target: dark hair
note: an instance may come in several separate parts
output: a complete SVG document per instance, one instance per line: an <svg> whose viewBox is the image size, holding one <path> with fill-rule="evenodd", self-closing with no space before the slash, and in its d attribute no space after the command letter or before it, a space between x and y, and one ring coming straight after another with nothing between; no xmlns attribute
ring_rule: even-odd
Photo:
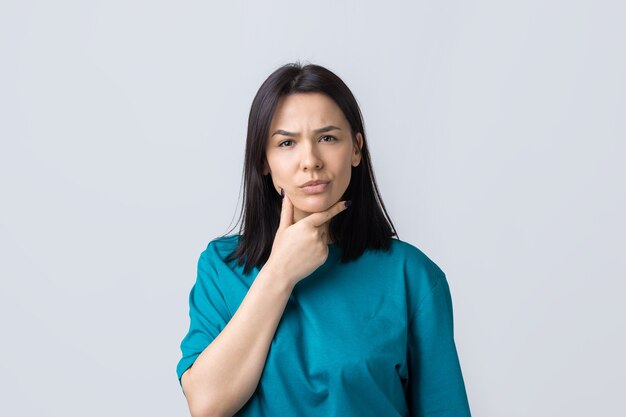
<svg viewBox="0 0 626 417"><path fill-rule="evenodd" d="M332 99L343 112L350 125L354 143L358 132L362 133L361 161L356 167L352 167L351 180L341 200L353 200L350 208L332 218L329 225L329 236L342 250L341 263L356 259L368 248L388 250L391 243L390 239L397 234L385 208L376 183L371 163L360 109L351 91L337 75L322 66L311 64L303 65L297 62L287 64L277 69L263 82L252 103L249 116L244 166L244 201L239 220L243 217L238 246L226 260L238 259L239 266L245 261L244 273L266 262L270 255L275 235L279 225L282 200L274 188L270 174L262 175L266 157L265 153L271 121L280 98L289 94L315 92L324 94Z"/></svg>

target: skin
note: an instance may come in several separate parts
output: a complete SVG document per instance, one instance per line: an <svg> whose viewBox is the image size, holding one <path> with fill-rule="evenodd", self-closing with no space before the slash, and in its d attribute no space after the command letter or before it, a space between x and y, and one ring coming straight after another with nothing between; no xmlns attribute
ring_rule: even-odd
<svg viewBox="0 0 626 417"><path fill-rule="evenodd" d="M293 221L297 222L313 213L317 213L327 210L340 200L349 185L351 177L351 167L356 167L360 163L363 138L359 131L353 140L349 123L341 110L332 99L322 93L297 93L281 97L270 125L269 136L266 147L266 160L263 175L271 175L272 181L278 194L282 187L293 205ZM306 194L299 186L314 179L330 180L324 192L316 194ZM315 134L314 130L327 126L334 126L339 128ZM328 222L321 226L323 235L328 236ZM273 134L279 129L286 132Z"/></svg>
<svg viewBox="0 0 626 417"><path fill-rule="evenodd" d="M347 208L341 199L349 184L352 166L360 164L360 151L363 142L361 133L356 135L356 142L351 138L349 124L336 104L326 96L316 93L300 93L283 98L280 102L272 123L272 133L278 129L301 133L297 136L274 135L267 144L265 174L271 174L277 192L284 187L286 194L282 202L280 222L272 247L271 255L254 280L242 302L229 322L183 375L181 381L192 415L232 416L248 401L256 389L267 358L269 347L294 286L325 262L329 251L327 243L329 221ZM305 194L298 186L312 179L322 179L331 181L323 193L312 195ZM313 130L332 124L340 129L314 134Z"/></svg>

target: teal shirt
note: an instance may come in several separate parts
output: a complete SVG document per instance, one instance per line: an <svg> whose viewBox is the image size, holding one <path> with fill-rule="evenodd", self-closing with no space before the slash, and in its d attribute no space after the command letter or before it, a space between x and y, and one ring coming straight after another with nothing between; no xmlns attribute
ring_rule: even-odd
<svg viewBox="0 0 626 417"><path fill-rule="evenodd" d="M252 397L235 415L250 417L297 416L384 417L388 416L457 417L471 416L453 333L453 311L450 291L444 272L417 247L393 238L390 251L367 250L358 260L340 264L341 247L330 243L327 261L294 287L272 341L259 383ZM182 357L176 366L179 383L182 375L226 325L239 306L259 271L254 267L246 276L234 260L227 263L223 260L236 248L239 234L212 240L199 257L197 279L189 294L190 327L181 344Z"/></svg>

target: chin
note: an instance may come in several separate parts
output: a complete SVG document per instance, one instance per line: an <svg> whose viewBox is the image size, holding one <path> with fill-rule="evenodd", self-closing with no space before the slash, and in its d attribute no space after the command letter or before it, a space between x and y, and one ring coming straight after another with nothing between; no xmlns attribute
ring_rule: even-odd
<svg viewBox="0 0 626 417"><path fill-rule="evenodd" d="M333 205L333 202L326 199L321 198L314 202L312 201L305 203L297 203L299 204L294 203L294 207L303 212L310 213L325 211Z"/></svg>

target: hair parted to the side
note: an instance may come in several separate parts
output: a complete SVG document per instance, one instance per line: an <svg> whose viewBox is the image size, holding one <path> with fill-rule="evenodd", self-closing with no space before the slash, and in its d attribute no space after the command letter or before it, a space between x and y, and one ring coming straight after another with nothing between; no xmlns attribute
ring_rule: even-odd
<svg viewBox="0 0 626 417"><path fill-rule="evenodd" d="M282 202L281 196L275 191L270 174L262 175L266 157L265 153L271 121L280 98L289 94L315 92L324 94L332 99L342 111L349 123L354 144L358 132L362 133L361 163L352 169L350 182L341 200L352 200L351 207L330 219L329 235L342 251L341 263L356 259L368 248L388 250L391 243L390 239L397 234L380 195L375 179L368 149L361 111L353 94L344 82L335 74L322 66L311 64L303 65L299 62L287 64L277 69L263 82L252 103L249 115L244 164L244 185L243 204L239 219L243 220L239 232L240 236L238 248L228 256L227 262L237 258L239 266L245 262L244 270L246 274L254 267L265 263L270 256L274 238L279 225Z"/></svg>

